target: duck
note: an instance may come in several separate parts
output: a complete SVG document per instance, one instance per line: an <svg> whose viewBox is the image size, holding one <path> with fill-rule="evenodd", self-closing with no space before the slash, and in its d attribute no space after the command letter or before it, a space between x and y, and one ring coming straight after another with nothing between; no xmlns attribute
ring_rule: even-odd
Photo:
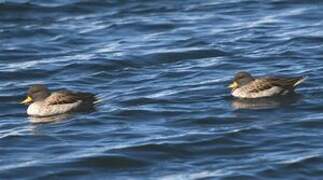
<svg viewBox="0 0 323 180"><path fill-rule="evenodd" d="M287 77L269 76L265 76L256 78L246 71L242 71L235 74L233 82L227 87L231 89L231 95L238 98L261 98L268 97L281 96L289 94L294 92L295 88L300 84L305 81L306 77L302 76L298 77Z"/></svg>
<svg viewBox="0 0 323 180"><path fill-rule="evenodd" d="M44 85L40 84L33 84L28 90L26 99L21 102L21 104L28 105L27 112L28 116L41 117L45 117L57 115L74 112L90 111L94 109L94 106L97 99L95 95L91 93L85 92L75 92L67 90L63 90L52 92Z"/></svg>

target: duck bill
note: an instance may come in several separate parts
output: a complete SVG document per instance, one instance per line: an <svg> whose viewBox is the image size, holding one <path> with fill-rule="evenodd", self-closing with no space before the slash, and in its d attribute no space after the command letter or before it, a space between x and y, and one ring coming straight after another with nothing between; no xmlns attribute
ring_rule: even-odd
<svg viewBox="0 0 323 180"><path fill-rule="evenodd" d="M29 96L27 96L27 98L19 103L24 104L26 105L32 102L32 98Z"/></svg>
<svg viewBox="0 0 323 180"><path fill-rule="evenodd" d="M237 88L238 88L238 83L234 82L232 83L227 87L233 90Z"/></svg>

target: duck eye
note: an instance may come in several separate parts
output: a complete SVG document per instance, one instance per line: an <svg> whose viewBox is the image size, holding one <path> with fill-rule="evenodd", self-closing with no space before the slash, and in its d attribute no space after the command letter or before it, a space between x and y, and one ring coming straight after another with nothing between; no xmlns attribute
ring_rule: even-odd
<svg viewBox="0 0 323 180"><path fill-rule="evenodd" d="M244 78L242 76L238 76L237 75L236 80L240 80Z"/></svg>
<svg viewBox="0 0 323 180"><path fill-rule="evenodd" d="M39 93L41 91L37 90L33 90L35 91L31 91L27 93L29 97L30 96L31 97L35 94Z"/></svg>

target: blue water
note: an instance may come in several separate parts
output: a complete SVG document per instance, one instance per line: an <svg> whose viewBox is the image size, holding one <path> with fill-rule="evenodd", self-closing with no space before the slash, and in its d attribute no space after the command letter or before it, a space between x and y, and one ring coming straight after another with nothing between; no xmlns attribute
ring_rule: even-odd
<svg viewBox="0 0 323 180"><path fill-rule="evenodd" d="M323 76L323 3L319 1L295 0L273 0L269 1L245 0L188 0L184 1L162 0L158 1L142 0L107 1L95 0L55 0L51 1L31 0L0 0L0 179L200 179L259 179L268 178L299 179L320 178L323 174ZM76 114L48 123L33 123L33 119L26 115L26 108L18 103L23 99L29 86L36 83L44 83L51 89L67 89L92 92L100 96L101 100L95 112ZM236 71L245 70L257 76L268 75L307 76L307 81L297 89L298 96L262 101L244 101L233 99L227 87Z"/></svg>

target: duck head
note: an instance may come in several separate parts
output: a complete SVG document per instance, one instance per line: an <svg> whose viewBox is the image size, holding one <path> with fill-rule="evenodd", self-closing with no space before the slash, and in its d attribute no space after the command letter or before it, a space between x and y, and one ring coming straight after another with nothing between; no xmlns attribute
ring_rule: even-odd
<svg viewBox="0 0 323 180"><path fill-rule="evenodd" d="M243 86L255 80L250 73L242 71L243 72L240 72L236 73L235 78L234 76L233 82L227 87L229 88L233 91L238 88Z"/></svg>
<svg viewBox="0 0 323 180"><path fill-rule="evenodd" d="M32 85L27 92L27 98L20 103L22 104L28 105L34 102L43 100L47 98L50 94L48 88L43 85L39 84L34 84L36 85Z"/></svg>

